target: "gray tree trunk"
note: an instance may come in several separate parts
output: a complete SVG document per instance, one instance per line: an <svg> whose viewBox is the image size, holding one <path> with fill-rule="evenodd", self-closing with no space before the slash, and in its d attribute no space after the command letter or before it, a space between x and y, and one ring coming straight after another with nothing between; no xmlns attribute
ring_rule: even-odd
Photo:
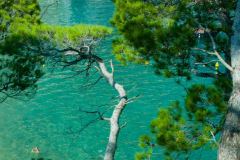
<svg viewBox="0 0 240 160"><path fill-rule="evenodd" d="M121 85L114 80L114 68L111 60L111 64L112 72L109 72L106 67L104 62L102 61L98 61L99 68L102 74L110 85L118 92L119 96L120 99L118 103L115 107L112 114L111 118L108 119L104 118L110 122L110 128L109 139L106 150L104 158L104 160L113 160L114 158L117 147L117 142L120 129L119 122L120 117L123 110L126 105L127 101L127 97L126 92L122 85Z"/></svg>
<svg viewBox="0 0 240 160"><path fill-rule="evenodd" d="M228 112L226 116L226 120L224 125L223 132L221 139L221 142L219 148L218 156L218 160L240 160L240 0L238 0L235 15L233 28L234 34L232 37L231 42L231 62L233 70L232 75L233 86L233 90L230 98L228 108Z"/></svg>

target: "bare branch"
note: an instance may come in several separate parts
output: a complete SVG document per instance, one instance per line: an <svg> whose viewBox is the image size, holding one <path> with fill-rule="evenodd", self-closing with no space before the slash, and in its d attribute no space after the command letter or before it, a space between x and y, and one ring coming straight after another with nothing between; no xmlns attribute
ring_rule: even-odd
<svg viewBox="0 0 240 160"><path fill-rule="evenodd" d="M92 83L90 83L84 86L85 87L90 87L96 85L103 77L104 76L99 76L99 78L97 78L97 80Z"/></svg>
<svg viewBox="0 0 240 160"><path fill-rule="evenodd" d="M214 134L211 130L210 132L212 136L212 140L218 145L220 144L218 143Z"/></svg>
<svg viewBox="0 0 240 160"><path fill-rule="evenodd" d="M112 74L114 74L114 68L112 60L110 60L110 65L112 70Z"/></svg>
<svg viewBox="0 0 240 160"><path fill-rule="evenodd" d="M198 50L206 53L210 55L215 55L219 60L226 68L232 72L233 70L233 68L228 64L227 63L220 55L216 50L213 52L209 51L199 48L191 48L194 50Z"/></svg>
<svg viewBox="0 0 240 160"><path fill-rule="evenodd" d="M201 24L197 22L199 24L200 28L202 28L204 31L205 32L207 33L211 41L212 45L213 52L208 51L203 49L197 48L192 48L195 50L199 50L204 52L210 55L215 55L219 60L229 71L233 72L233 68L223 59L219 53L218 53L216 44L212 35L211 34L210 29L206 28L204 28Z"/></svg>
<svg viewBox="0 0 240 160"><path fill-rule="evenodd" d="M196 70L192 69L191 72L197 76L202 77L216 78L218 78L219 74L209 73L203 72L199 72Z"/></svg>
<svg viewBox="0 0 240 160"><path fill-rule="evenodd" d="M89 114L94 114L98 115L98 119L101 120L109 121L110 123L111 118L107 118L103 116L104 114L105 113L101 113L101 112L97 110L98 111L87 111L79 109L81 113L82 112Z"/></svg>
<svg viewBox="0 0 240 160"><path fill-rule="evenodd" d="M215 55L214 52L209 51L201 48L192 48L192 50L194 50L201 51L210 55Z"/></svg>
<svg viewBox="0 0 240 160"><path fill-rule="evenodd" d="M110 122L112 120L110 118L102 117L102 120L105 120Z"/></svg>
<svg viewBox="0 0 240 160"><path fill-rule="evenodd" d="M227 63L221 56L217 51L216 48L216 44L213 37L210 32L209 29L206 29L206 31L208 34L211 40L213 49L214 52L213 52L216 57L217 55L217 57L222 64L229 70L232 72L233 72L233 68L228 64Z"/></svg>
<svg viewBox="0 0 240 160"><path fill-rule="evenodd" d="M209 29L208 28L206 29L205 30L209 36L212 44L213 51L216 51L217 47L216 49L216 44L212 35L211 34Z"/></svg>
<svg viewBox="0 0 240 160"><path fill-rule="evenodd" d="M223 65L230 71L233 72L233 68L228 64L227 63L220 55L216 50L214 53L218 58Z"/></svg>
<svg viewBox="0 0 240 160"><path fill-rule="evenodd" d="M120 128L120 129L124 128L127 124L127 122L123 122L125 123L121 125Z"/></svg>
<svg viewBox="0 0 240 160"><path fill-rule="evenodd" d="M54 4L58 4L58 0L56 0L56 1L52 3L47 5L43 11L40 17L41 20L42 18L46 13L49 8L50 7L56 5Z"/></svg>
<svg viewBox="0 0 240 160"><path fill-rule="evenodd" d="M118 135L120 130L119 124L119 120L122 112L126 105L127 101L127 97L126 92L122 85L119 84L114 81L113 74L113 64L112 67L112 73L108 72L105 65L103 61L101 60L102 61L97 61L98 64L102 74L108 82L118 93L120 98L119 102L115 107L113 111L112 115L110 119L110 130L109 141L106 150L104 158L104 160L112 160L114 159L115 151L116 151Z"/></svg>
<svg viewBox="0 0 240 160"><path fill-rule="evenodd" d="M137 99L141 97L141 95L137 95L137 96L130 98L127 100L126 104L132 103L133 102Z"/></svg>
<svg viewBox="0 0 240 160"><path fill-rule="evenodd" d="M199 63L195 63L195 65L205 65L215 62L219 62L219 60L211 60L211 61Z"/></svg>
<svg viewBox="0 0 240 160"><path fill-rule="evenodd" d="M127 103L128 98L127 97L126 92L123 86L116 82L114 78L114 66L112 60L110 62L111 72L109 72L104 62L101 58L91 52L93 52L93 47L98 41L92 38L87 38L88 35L86 33L86 37L82 39L78 47L71 47L76 45L69 44L67 41L65 46L61 48L52 48L48 49L43 47L44 56L49 57L61 64L63 68L74 66L79 63L84 62L86 68L83 70L80 70L80 74L84 70L88 75L90 68L94 67L100 72L101 76L96 82L98 82L103 76L111 87L117 91L119 99L117 105L115 105L112 114L110 118L103 117L104 114L98 110L94 111L89 111L79 110L82 112L90 114L96 114L97 118L90 121L85 126L80 129L80 133L82 131L91 124L99 120L105 120L110 122L110 130L109 139L105 154L104 160L113 160L115 152L117 147L117 143L118 135L120 130L119 121L121 115ZM99 65L96 68L95 64ZM129 102L134 100L132 98Z"/></svg>

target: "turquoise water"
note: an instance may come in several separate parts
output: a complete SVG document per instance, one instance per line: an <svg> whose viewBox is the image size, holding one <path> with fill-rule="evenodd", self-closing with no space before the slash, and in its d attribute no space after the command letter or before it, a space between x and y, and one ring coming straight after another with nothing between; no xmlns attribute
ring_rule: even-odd
<svg viewBox="0 0 240 160"><path fill-rule="evenodd" d="M47 72L45 76L38 82L39 89L35 97L27 102L11 99L0 105L0 160L28 160L32 157L31 152L32 147L37 146L41 149L41 156L54 160L82 160L101 159L104 153L106 144L108 139L109 127L108 123L100 121L91 123L97 116L80 112L80 110L97 110L106 111L106 115L110 115L116 101L116 93L103 79L93 87L85 87L89 80L82 75L71 78L65 78L72 73L68 70L63 71L51 73ZM135 152L139 150L138 143L139 136L149 132L149 123L156 115L159 107L164 106L177 99L181 99L184 95L183 89L175 84L173 79L164 79L155 75L151 66L143 66L131 64L122 67L118 62L114 61L115 66L116 80L125 86L130 98L137 95L141 97L126 107L121 119L121 123L128 123L120 132L118 149L116 155L116 160L124 160L133 159ZM60 0L58 4L51 6L43 16L43 21L50 24L67 25L71 25L79 23L99 24L111 26L108 21L114 11L114 7L111 0ZM114 58L111 53L111 44L110 40L106 40L98 49L98 53L107 61ZM44 11L45 6L52 1L41 0L41 5ZM89 77L90 81L97 78L97 75ZM83 129L87 124L87 128Z"/></svg>

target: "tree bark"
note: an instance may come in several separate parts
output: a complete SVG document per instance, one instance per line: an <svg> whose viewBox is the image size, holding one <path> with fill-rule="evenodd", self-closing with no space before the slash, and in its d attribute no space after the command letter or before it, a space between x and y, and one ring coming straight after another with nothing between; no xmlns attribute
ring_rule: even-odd
<svg viewBox="0 0 240 160"><path fill-rule="evenodd" d="M107 71L107 69L103 61L98 60L97 63L98 61L99 68L102 74L111 86L118 92L119 96L120 99L118 104L115 107L112 114L111 118L109 119L110 125L110 130L109 139L105 153L104 160L113 160L117 146L117 142L118 136L120 130L119 121L121 114L127 102L127 98L126 93L122 85L119 84L115 82L114 77L114 68L112 62L110 62L111 64L112 71L111 73Z"/></svg>
<svg viewBox="0 0 240 160"><path fill-rule="evenodd" d="M240 160L240 0L238 0L236 9L235 14L233 29L234 32L231 41L231 62L233 70L232 72L233 90L229 101L228 108L228 113L227 113L220 144L219 149L218 156L218 160Z"/></svg>
<svg viewBox="0 0 240 160"><path fill-rule="evenodd" d="M119 120L122 112L126 105L128 101L127 97L126 92L123 86L116 82L115 83L114 74L114 67L112 61L110 61L110 63L112 71L110 73L107 69L103 60L99 57L95 55L88 55L90 54L84 55L80 54L80 51L76 50L77 49L67 48L69 49L61 50L66 53L64 54L67 55L80 55L80 59L75 60L68 63L72 63L76 61L76 63L83 59L87 59L94 60L98 65L97 69L101 72L102 76L106 79L110 86L112 87L118 92L119 96L119 101L117 105L116 105L110 118L101 117L102 120L105 120L110 122L110 130L109 139L105 153L104 160L114 160L114 156L117 148L117 141L119 132L121 127L119 125Z"/></svg>

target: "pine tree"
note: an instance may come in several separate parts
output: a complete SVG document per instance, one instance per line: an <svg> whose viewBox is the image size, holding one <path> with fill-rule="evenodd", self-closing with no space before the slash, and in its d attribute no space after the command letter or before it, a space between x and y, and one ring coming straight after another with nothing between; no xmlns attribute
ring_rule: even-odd
<svg viewBox="0 0 240 160"><path fill-rule="evenodd" d="M225 160L230 159L235 160L239 159L240 146L239 121L240 120L238 103L240 99L238 83L239 49L239 39L238 35L239 29L239 8L236 9L237 1L233 0L227 1L199 0L195 1L185 0L180 1L176 0L115 0L116 10L112 22L120 34L113 43L114 52L117 59L124 63L133 62L143 64L153 64L157 74L167 77L185 77L188 82L197 76L203 78L211 78L213 83L209 85L195 84L186 89L187 94L182 107L178 101L170 105L170 107L160 110L156 119L151 122L151 131L154 136L144 136L140 138L140 144L146 151L136 155L136 159L149 159L152 153L153 148L158 145L164 148L165 155L165 159L175 159L188 158L191 152L212 144L219 147L219 160ZM217 138L219 133L223 133L220 146ZM176 82L182 85L181 81ZM230 104L226 104L229 100Z"/></svg>
<svg viewBox="0 0 240 160"><path fill-rule="evenodd" d="M31 98L37 90L36 82L44 75L44 65L47 58L58 60L62 63L64 60L63 55L65 46L71 45L72 48L82 47L84 39L92 39L99 40L112 32L109 28L100 26L78 25L70 27L52 26L42 23L40 19L40 8L37 0L5 0L0 2L0 102L2 102L8 98Z"/></svg>

